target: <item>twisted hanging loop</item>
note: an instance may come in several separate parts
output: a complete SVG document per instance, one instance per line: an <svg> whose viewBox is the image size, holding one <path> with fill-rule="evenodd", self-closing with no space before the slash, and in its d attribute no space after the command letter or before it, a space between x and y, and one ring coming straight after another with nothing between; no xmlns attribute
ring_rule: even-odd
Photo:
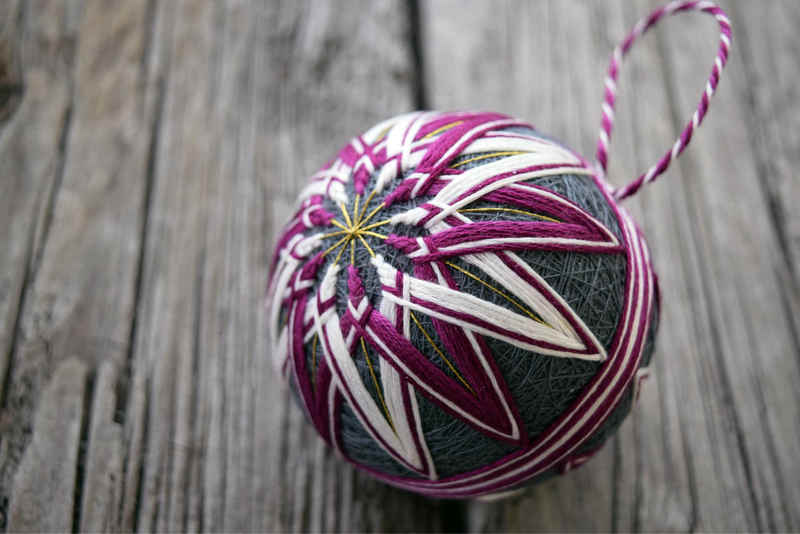
<svg viewBox="0 0 800 534"><path fill-rule="evenodd" d="M628 53L635 40L666 16L685 11L701 11L714 16L720 26L720 44L711 73L697 108L691 119L673 145L660 159L657 163L630 183L613 191L616 200L621 200L637 192L643 184L652 182L668 168L672 160L677 158L689 144L694 130L699 127L708 109L710 100L716 90L721 72L726 64L731 43L731 30L730 21L725 12L713 2L693 0L676 0L654 11L647 17L640 20L621 44L617 46L613 53L605 80L605 88L601 124L597 145L596 160L601 177L605 177L608 163L608 152L614 121L614 112L617 88L616 83L623 57Z"/></svg>

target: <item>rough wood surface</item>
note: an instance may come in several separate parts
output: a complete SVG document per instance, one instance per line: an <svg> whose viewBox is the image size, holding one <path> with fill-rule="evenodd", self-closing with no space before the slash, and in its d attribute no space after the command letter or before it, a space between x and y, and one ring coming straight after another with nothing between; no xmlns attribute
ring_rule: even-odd
<svg viewBox="0 0 800 534"><path fill-rule="evenodd" d="M796 239L792 208L799 200L796 178L776 165L798 159L795 105L783 107L780 126L770 119L775 100L796 93L797 64L778 74L776 62L788 55L791 21L799 15L794 3L773 4L766 16L754 3L731 2L736 32L733 57L709 118L687 153L663 179L628 202L645 228L660 277L664 304L653 379L647 385L635 413L599 457L573 475L544 484L513 502L472 507L469 526L476 530L792 530L800 527L800 473L796 461L800 422L797 418L798 349L796 333L797 284L794 276ZM490 107L522 115L587 154L593 154L603 73L610 48L654 2L608 4L507 2L499 5L425 3L429 92L433 107ZM664 25L638 45L623 70L610 175L618 184L637 175L661 154L694 108L717 43L713 19L685 15ZM458 39L465 24L480 29L459 48L444 44ZM776 77L786 80L781 95L769 81ZM761 57L749 44L759 40ZM491 18L497 26L480 23Z"/></svg>
<svg viewBox="0 0 800 534"><path fill-rule="evenodd" d="M0 9L0 531L168 531L351 531L800 530L800 389L800 187L793 170L800 156L798 5L794 2L723 1L734 20L734 53L707 122L680 161L661 180L628 202L648 236L662 284L663 308L654 372L632 417L596 458L581 469L500 503L431 502L381 485L343 465L318 441L270 368L262 302L271 245L304 179L347 139L380 119L415 107L495 109L525 118L588 156L593 155L603 74L611 47L654 2L466 1L292 2L160 0L11 0ZM623 71L610 175L620 183L651 163L671 140L694 106L709 69L716 37L712 19L683 15L641 41Z"/></svg>

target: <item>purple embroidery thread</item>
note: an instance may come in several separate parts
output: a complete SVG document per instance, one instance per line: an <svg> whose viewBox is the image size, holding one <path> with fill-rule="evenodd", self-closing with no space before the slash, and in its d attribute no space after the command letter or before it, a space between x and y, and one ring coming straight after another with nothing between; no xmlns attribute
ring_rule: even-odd
<svg viewBox="0 0 800 534"><path fill-rule="evenodd" d="M614 53L606 80L602 122L595 166L523 122L497 113L420 112L397 116L375 126L353 140L314 176L300 195L298 209L277 242L267 295L275 365L292 387L318 433L346 459L392 485L432 496L462 498L508 491L525 482L579 466L591 456L629 408L647 374L658 307L657 281L644 239L629 213L617 203L660 175L685 148L704 117L727 58L732 31L724 11L708 1L686 1L669 3L638 23ZM650 170L618 190L605 180L619 66L635 40L664 16L691 9L713 14L721 28L720 49L698 109L672 148ZM527 405L538 402L527 383L508 379L508 368L499 351L546 365L552 362L591 370L583 382L571 384L557 413L537 421ZM593 289L557 290L573 275L545 273L540 267L549 261L595 266L595 278L607 280L616 307L593 311L607 297L587 296ZM457 433L466 437L455 462L448 462L446 440ZM468 458L468 449L486 448L488 457ZM440 427L430 425L431 414L447 422ZM604 321L613 324L604 334L598 325ZM367 442L360 451L355 439Z"/></svg>

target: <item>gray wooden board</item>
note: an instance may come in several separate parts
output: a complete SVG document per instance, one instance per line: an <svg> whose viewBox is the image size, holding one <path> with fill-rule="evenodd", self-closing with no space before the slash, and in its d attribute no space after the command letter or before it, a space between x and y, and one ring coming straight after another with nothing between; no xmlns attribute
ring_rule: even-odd
<svg viewBox="0 0 800 534"><path fill-rule="evenodd" d="M426 93L433 108L493 109L524 118L588 156L593 154L604 70L611 47L654 2L422 1L417 15L414 2L216 2L139 0L112 5L105 0L11 1L0 7L0 85L21 88L0 112L0 530L248 530L269 531L787 530L800 530L800 418L798 259L800 255L800 188L792 170L800 155L795 29L800 15L795 2L725 2L735 24L734 50L709 118L677 165L627 204L646 231L660 277L664 305L654 371L635 410L616 437L586 466L504 502L456 504L427 500L383 486L342 463L321 444L272 372L262 302L272 244L304 180L349 138L382 118L416 107ZM716 35L712 19L683 15L644 39L623 70L610 176L619 184L649 165L671 141L696 104L715 49Z"/></svg>
<svg viewBox="0 0 800 534"><path fill-rule="evenodd" d="M766 15L754 3L740 2L731 6L735 22L734 53L708 120L683 158L663 179L627 203L645 228L660 276L663 299L662 323L655 360L655 377L644 390L640 404L614 440L581 471L533 489L514 501L470 508L470 528L477 530L797 530L800 480L797 458L798 351L794 313L799 300L793 273L797 182L786 168L764 169L765 165L786 166L800 154L791 124L798 116L789 105L777 126L769 117L781 86L783 99L796 92L797 64L778 74L778 61L791 57L787 47L796 46L788 28L798 15L797 4L772 5ZM500 4L428 2L424 4L428 90L434 107L488 107L522 116L591 157L599 118L601 81L610 48L654 2L602 4L505 2ZM683 15L680 21L669 21L638 45L623 71L618 102L618 134L612 146L611 180L620 183L645 169L668 146L696 104L716 48L716 28L712 18ZM786 81L776 88L768 81L776 76ZM761 48L741 48L759 40ZM772 203L785 215L774 217Z"/></svg>

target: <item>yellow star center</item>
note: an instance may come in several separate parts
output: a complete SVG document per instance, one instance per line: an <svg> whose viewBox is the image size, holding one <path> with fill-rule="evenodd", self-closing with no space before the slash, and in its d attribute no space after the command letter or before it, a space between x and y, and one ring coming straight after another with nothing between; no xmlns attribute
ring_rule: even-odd
<svg viewBox="0 0 800 534"><path fill-rule="evenodd" d="M385 206L382 202L367 214L367 207L376 193L374 190L367 198L360 209L361 196L357 194L353 207L352 215L348 211L343 203L339 205L342 216L342 220L332 219L331 224L341 229L323 235L322 238L342 236L322 254L324 256L339 249L334 263L337 263L346 249L350 247L350 263L355 264L355 251L357 243L362 244L373 258L375 254L364 236L369 236L384 240L388 236L372 231L377 227L389 223L390 219L370 223L371 219Z"/></svg>

